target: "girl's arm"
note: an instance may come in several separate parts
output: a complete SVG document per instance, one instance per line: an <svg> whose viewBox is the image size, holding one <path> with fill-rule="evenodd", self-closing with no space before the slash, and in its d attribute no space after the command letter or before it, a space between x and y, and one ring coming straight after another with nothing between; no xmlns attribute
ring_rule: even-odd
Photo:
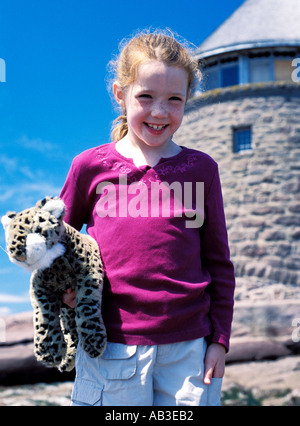
<svg viewBox="0 0 300 426"><path fill-rule="evenodd" d="M233 264L230 260L230 256L225 218L222 194L218 168L216 168L210 187L205 200L205 221L203 225L200 229L201 237L201 242L202 264L208 271L211 278L211 282L208 287L208 291L210 296L210 310L209 314L212 326L212 332L208 339L209 343L217 343L221 345L221 349L229 350L229 343L233 313L234 295L235 281ZM215 350L210 349L208 355L208 359L211 359L211 352L215 353ZM221 353L220 348L217 353Z"/></svg>
<svg viewBox="0 0 300 426"><path fill-rule="evenodd" d="M87 223L88 207L87 202L85 198L84 189L78 187L78 183L80 179L80 164L77 164L78 161L76 157L73 162L70 170L68 174L64 185L61 192L60 197L64 202L66 206L66 213L64 217L64 221L73 227L80 231L85 223Z"/></svg>
<svg viewBox="0 0 300 426"><path fill-rule="evenodd" d="M211 378L221 378L224 376L225 366L225 356L226 350L224 346L217 343L213 343L208 346L205 358L205 362L204 381L205 384L211 384Z"/></svg>
<svg viewBox="0 0 300 426"><path fill-rule="evenodd" d="M86 221L86 203L79 189L77 183L78 177L77 168L79 171L80 167L76 167L76 159L75 159L69 172L62 190L60 196L63 200L66 206L66 213L64 219L64 221L75 228L80 231L82 227ZM76 306L76 291L69 289L63 294L62 301L63 303L74 309Z"/></svg>

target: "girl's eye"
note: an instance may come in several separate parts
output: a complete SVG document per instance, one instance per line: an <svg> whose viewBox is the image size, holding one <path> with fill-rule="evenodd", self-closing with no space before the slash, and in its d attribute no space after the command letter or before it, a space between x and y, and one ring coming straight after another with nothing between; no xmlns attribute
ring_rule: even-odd
<svg viewBox="0 0 300 426"><path fill-rule="evenodd" d="M174 96L169 99L172 101L182 101L182 99L176 96Z"/></svg>
<svg viewBox="0 0 300 426"><path fill-rule="evenodd" d="M147 94L142 94L138 96L140 97L139 98L151 99L151 95Z"/></svg>

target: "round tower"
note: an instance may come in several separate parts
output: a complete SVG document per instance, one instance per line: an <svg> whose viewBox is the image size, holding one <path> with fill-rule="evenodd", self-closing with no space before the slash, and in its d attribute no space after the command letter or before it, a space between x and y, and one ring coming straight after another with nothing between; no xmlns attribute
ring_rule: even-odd
<svg viewBox="0 0 300 426"><path fill-rule="evenodd" d="M195 95L188 104L183 124L176 136L177 143L198 149L211 155L219 164L231 252L237 276L237 298L259 297L262 287L267 286L273 297L291 297L300 283L300 85L300 9L299 0L247 0L209 37L198 47L197 56L203 75L203 79Z"/></svg>

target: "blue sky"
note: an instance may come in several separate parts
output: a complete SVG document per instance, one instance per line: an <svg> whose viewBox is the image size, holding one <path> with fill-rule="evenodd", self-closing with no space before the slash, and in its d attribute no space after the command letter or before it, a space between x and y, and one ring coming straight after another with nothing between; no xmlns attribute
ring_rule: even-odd
<svg viewBox="0 0 300 426"><path fill-rule="evenodd" d="M138 30L150 27L157 28L170 28L196 46L201 44L212 32L242 4L244 0L210 0L180 0L154 0L150 2L111 0L7 0L0 3L0 57L6 63L6 82L0 82L0 216L11 210L19 211L34 204L46 195L58 195L74 156L86 149L109 142L111 123L116 116L107 87L107 64L118 51L119 42ZM28 294L30 274L11 264L4 252L0 249L0 315L31 309ZM0 228L0 246L5 247L4 233Z"/></svg>

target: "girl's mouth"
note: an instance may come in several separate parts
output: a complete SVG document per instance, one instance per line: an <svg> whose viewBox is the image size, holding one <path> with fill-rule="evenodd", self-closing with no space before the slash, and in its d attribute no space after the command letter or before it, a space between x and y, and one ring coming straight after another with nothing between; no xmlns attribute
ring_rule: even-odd
<svg viewBox="0 0 300 426"><path fill-rule="evenodd" d="M147 123L145 123L146 126L151 129L155 131L161 131L167 127L168 125L169 124L162 125L158 125Z"/></svg>

